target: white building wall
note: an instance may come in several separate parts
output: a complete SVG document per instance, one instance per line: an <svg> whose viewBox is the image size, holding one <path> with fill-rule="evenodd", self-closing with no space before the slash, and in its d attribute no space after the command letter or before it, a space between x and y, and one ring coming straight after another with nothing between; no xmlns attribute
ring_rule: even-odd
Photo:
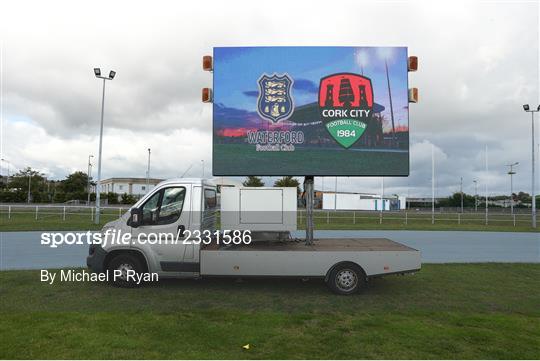
<svg viewBox="0 0 540 361"><path fill-rule="evenodd" d="M361 198L361 194L356 194L338 193L337 196L333 193L323 193L322 205L322 209L327 210L363 210L380 211L383 204L384 206L383 210L387 211L390 210L390 199L384 199L382 203L380 199ZM337 204L335 204L336 197L337 199ZM401 203L399 207L402 207Z"/></svg>

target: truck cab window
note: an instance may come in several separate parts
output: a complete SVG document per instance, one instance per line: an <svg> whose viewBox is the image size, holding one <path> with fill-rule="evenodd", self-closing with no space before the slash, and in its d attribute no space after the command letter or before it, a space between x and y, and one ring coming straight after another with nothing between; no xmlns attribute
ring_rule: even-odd
<svg viewBox="0 0 540 361"><path fill-rule="evenodd" d="M167 224L175 222L179 218L182 211L185 195L185 188L181 187L176 187L172 188L167 188L163 191L163 195L160 208L158 220L157 224Z"/></svg>
<svg viewBox="0 0 540 361"><path fill-rule="evenodd" d="M157 192L142 206L142 218L141 225L149 225L154 224L157 220L159 206L159 202L160 198L162 192Z"/></svg>

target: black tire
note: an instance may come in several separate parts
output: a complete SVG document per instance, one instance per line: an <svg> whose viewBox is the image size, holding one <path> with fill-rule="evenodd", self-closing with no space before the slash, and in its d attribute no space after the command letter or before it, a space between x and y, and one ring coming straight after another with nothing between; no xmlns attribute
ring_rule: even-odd
<svg viewBox="0 0 540 361"><path fill-rule="evenodd" d="M366 285L366 276L362 269L357 265L353 263L343 263L335 266L333 268L330 272L327 281L327 285L334 293L342 295L350 295L356 293Z"/></svg>
<svg viewBox="0 0 540 361"><path fill-rule="evenodd" d="M139 287L141 284L136 283L136 278L130 277L129 280L126 276L129 270L133 270L137 274L141 274L144 270L140 260L136 257L132 255L126 254L121 254L116 256L110 261L108 266L109 278L109 282L115 286L120 287L126 288L130 288ZM115 270L122 271L122 275L115 277Z"/></svg>

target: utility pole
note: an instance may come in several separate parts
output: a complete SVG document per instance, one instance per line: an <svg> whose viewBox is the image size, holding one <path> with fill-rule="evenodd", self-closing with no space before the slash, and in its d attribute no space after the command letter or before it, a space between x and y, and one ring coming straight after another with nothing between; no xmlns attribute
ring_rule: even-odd
<svg viewBox="0 0 540 361"><path fill-rule="evenodd" d="M475 214L477 211L478 201L477 197L478 193L477 188L477 180L473 180L473 181L475 188L475 197L474 195L475 201Z"/></svg>
<svg viewBox="0 0 540 361"><path fill-rule="evenodd" d="M513 167L518 165L519 163L520 162L517 162L507 165L510 169L509 169L508 173L510 176L510 201L511 213L513 216L514 212L514 208L513 191L513 175L517 173L514 170L513 172Z"/></svg>
<svg viewBox="0 0 540 361"><path fill-rule="evenodd" d="M382 177L381 180L381 213L383 212L384 208L384 177Z"/></svg>
<svg viewBox="0 0 540 361"><path fill-rule="evenodd" d="M463 177L460 177L460 188L461 204L461 213L463 213L464 207L463 197L464 199L463 190Z"/></svg>
<svg viewBox="0 0 540 361"><path fill-rule="evenodd" d="M31 193L31 179L32 175L31 174L31 170L29 170L29 177L28 190L27 203L30 203Z"/></svg>
<svg viewBox="0 0 540 361"><path fill-rule="evenodd" d="M334 206L334 210L337 210L337 175L335 178L335 195Z"/></svg>
<svg viewBox="0 0 540 361"><path fill-rule="evenodd" d="M488 171L489 171L488 166L488 147L486 144L485 149L485 168L486 178L484 182L485 184L485 223L487 226L488 222L488 213L489 209L488 204L488 176L489 178Z"/></svg>
<svg viewBox="0 0 540 361"><path fill-rule="evenodd" d="M202 178L203 178L205 177L204 160L201 160L202 168Z"/></svg>
<svg viewBox="0 0 540 361"><path fill-rule="evenodd" d="M87 185L87 206L91 205L90 204L91 177L91 170L92 166L91 162L91 158L93 158L93 155L89 155L88 160L88 171L87 176L88 180Z"/></svg>
<svg viewBox="0 0 540 361"><path fill-rule="evenodd" d="M434 152L434 147L432 143L431 147L432 165L432 224L434 224L435 202L435 171Z"/></svg>
<svg viewBox="0 0 540 361"><path fill-rule="evenodd" d="M151 150L152 149L148 148L148 160L146 176L146 193L150 192L149 191L149 186L150 170L150 166Z"/></svg>

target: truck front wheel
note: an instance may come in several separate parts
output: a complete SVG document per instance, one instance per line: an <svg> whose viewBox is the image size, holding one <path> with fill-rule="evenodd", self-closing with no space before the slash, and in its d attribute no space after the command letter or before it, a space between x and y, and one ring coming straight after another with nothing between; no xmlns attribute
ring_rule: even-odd
<svg viewBox="0 0 540 361"><path fill-rule="evenodd" d="M108 267L109 276L109 280L114 286L128 288L140 286L135 275L143 272L143 268L138 258L134 256L126 254L120 254L111 260Z"/></svg>
<svg viewBox="0 0 540 361"><path fill-rule="evenodd" d="M331 271L327 280L327 284L330 289L337 294L346 295L354 294L355 293L365 286L366 280L365 274L361 268L355 264L351 263L337 264Z"/></svg>

